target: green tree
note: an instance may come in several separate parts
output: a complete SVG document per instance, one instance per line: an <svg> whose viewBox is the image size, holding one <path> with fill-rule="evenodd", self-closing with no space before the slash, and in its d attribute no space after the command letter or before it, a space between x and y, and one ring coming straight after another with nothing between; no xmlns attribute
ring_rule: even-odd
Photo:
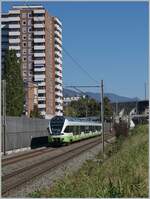
<svg viewBox="0 0 150 199"><path fill-rule="evenodd" d="M30 117L33 118L37 118L41 117L40 113L38 109L38 106L35 104L33 109L30 113Z"/></svg>
<svg viewBox="0 0 150 199"><path fill-rule="evenodd" d="M64 114L67 116L84 117L95 116L99 116L100 114L100 107L99 103L94 100L95 99L91 99L87 97L86 98L82 98L77 101L73 101L64 108Z"/></svg>
<svg viewBox="0 0 150 199"><path fill-rule="evenodd" d="M6 114L9 116L19 116L23 113L24 99L24 91L23 82L21 74L21 66L20 62L17 57L16 54L15 50L8 50L6 53L4 63L3 79L7 80L6 81Z"/></svg>
<svg viewBox="0 0 150 199"><path fill-rule="evenodd" d="M109 118L113 115L113 111L112 108L110 101L108 97L104 97L104 117Z"/></svg>

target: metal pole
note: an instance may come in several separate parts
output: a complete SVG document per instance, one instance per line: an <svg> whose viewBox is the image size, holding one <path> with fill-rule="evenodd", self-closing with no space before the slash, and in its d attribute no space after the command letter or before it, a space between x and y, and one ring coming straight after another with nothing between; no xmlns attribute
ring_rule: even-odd
<svg viewBox="0 0 150 199"><path fill-rule="evenodd" d="M101 80L101 116L102 130L102 152L104 156L104 111L103 98L103 80Z"/></svg>
<svg viewBox="0 0 150 199"><path fill-rule="evenodd" d="M116 98L116 116L118 116L118 102Z"/></svg>
<svg viewBox="0 0 150 199"><path fill-rule="evenodd" d="M144 85L145 85L145 101L146 99L146 81Z"/></svg>
<svg viewBox="0 0 150 199"><path fill-rule="evenodd" d="M6 154L6 80L2 80L3 88L3 150L5 156Z"/></svg>

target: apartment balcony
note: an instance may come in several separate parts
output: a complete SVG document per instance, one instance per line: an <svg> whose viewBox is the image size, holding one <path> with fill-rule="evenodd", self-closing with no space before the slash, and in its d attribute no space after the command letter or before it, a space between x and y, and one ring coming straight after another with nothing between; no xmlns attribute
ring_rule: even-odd
<svg viewBox="0 0 150 199"><path fill-rule="evenodd" d="M1 28L7 28L7 23L9 20L9 18L1 18Z"/></svg>
<svg viewBox="0 0 150 199"><path fill-rule="evenodd" d="M43 93L41 94L46 93L46 90L44 89L38 89L38 93Z"/></svg>
<svg viewBox="0 0 150 199"><path fill-rule="evenodd" d="M45 53L34 53L34 57L45 57Z"/></svg>
<svg viewBox="0 0 150 199"><path fill-rule="evenodd" d="M62 72L58 71L55 71L55 74L60 77L62 77Z"/></svg>
<svg viewBox="0 0 150 199"><path fill-rule="evenodd" d="M9 14L20 14L20 10L18 9L19 10L14 9L16 10L9 10Z"/></svg>
<svg viewBox="0 0 150 199"><path fill-rule="evenodd" d="M44 28L45 26L44 22L43 24L34 24L34 28Z"/></svg>
<svg viewBox="0 0 150 199"><path fill-rule="evenodd" d="M38 83L38 86L45 86L47 84L45 82L42 82Z"/></svg>
<svg viewBox="0 0 150 199"><path fill-rule="evenodd" d="M45 64L45 60L34 60L34 64Z"/></svg>
<svg viewBox="0 0 150 199"><path fill-rule="evenodd" d="M45 75L43 74L41 75L34 75L34 80L37 81L44 81L45 79Z"/></svg>
<svg viewBox="0 0 150 199"><path fill-rule="evenodd" d="M43 9L34 9L33 12L39 14L45 13L45 10Z"/></svg>
<svg viewBox="0 0 150 199"><path fill-rule="evenodd" d="M38 101L42 101L40 100L45 101L46 99L46 97L38 97Z"/></svg>
<svg viewBox="0 0 150 199"><path fill-rule="evenodd" d="M38 108L46 108L46 104L38 104Z"/></svg>
<svg viewBox="0 0 150 199"><path fill-rule="evenodd" d="M18 39L9 39L9 43L11 44L12 43L20 43L20 38L16 38Z"/></svg>
<svg viewBox="0 0 150 199"><path fill-rule="evenodd" d="M41 45L34 45L34 50L45 50L45 45L39 46Z"/></svg>
<svg viewBox="0 0 150 199"><path fill-rule="evenodd" d="M60 20L56 17L54 18L57 23L61 26L62 26L62 24Z"/></svg>
<svg viewBox="0 0 150 199"><path fill-rule="evenodd" d="M44 35L45 35L45 31L34 31L34 35L41 35L39 36Z"/></svg>
<svg viewBox="0 0 150 199"><path fill-rule="evenodd" d="M20 17L18 16L14 17L9 17L9 21L20 21Z"/></svg>
<svg viewBox="0 0 150 199"><path fill-rule="evenodd" d="M62 38L62 34L60 34L60 32L56 30L54 32L61 40Z"/></svg>
<svg viewBox="0 0 150 199"><path fill-rule="evenodd" d="M55 109L59 110L63 110L63 106L61 105L55 105Z"/></svg>
<svg viewBox="0 0 150 199"><path fill-rule="evenodd" d="M13 49L14 50L20 50L20 46L19 45L17 46L9 46L9 50Z"/></svg>
<svg viewBox="0 0 150 199"><path fill-rule="evenodd" d="M55 63L60 64L62 64L62 60L60 58L56 58L55 56Z"/></svg>
<svg viewBox="0 0 150 199"><path fill-rule="evenodd" d="M20 32L19 31L15 31L13 32L9 32L9 36L20 36Z"/></svg>
<svg viewBox="0 0 150 199"><path fill-rule="evenodd" d="M20 24L9 24L9 28L13 29L14 27L14 29L19 28L20 28Z"/></svg>
<svg viewBox="0 0 150 199"><path fill-rule="evenodd" d="M63 113L62 112L58 110L59 111L55 110L57 111L55 112L57 116L63 116Z"/></svg>
<svg viewBox="0 0 150 199"><path fill-rule="evenodd" d="M62 66L59 64L55 64L55 68L56 68L62 71Z"/></svg>
<svg viewBox="0 0 150 199"><path fill-rule="evenodd" d="M59 84L57 84L56 86L55 84L55 88L61 91L63 90L62 86Z"/></svg>
<svg viewBox="0 0 150 199"><path fill-rule="evenodd" d="M18 58L22 56L21 55L20 53L16 53L16 55Z"/></svg>
<svg viewBox="0 0 150 199"><path fill-rule="evenodd" d="M36 38L35 40L34 38L34 43L44 43L45 42L45 38Z"/></svg>
<svg viewBox="0 0 150 199"><path fill-rule="evenodd" d="M62 84L62 79L58 78L55 78L55 81L61 84Z"/></svg>
<svg viewBox="0 0 150 199"><path fill-rule="evenodd" d="M34 21L45 21L45 17L43 16L39 17L34 17Z"/></svg>
<svg viewBox="0 0 150 199"><path fill-rule="evenodd" d="M60 31L62 34L62 30L60 26L56 24L54 25L56 29Z"/></svg>
<svg viewBox="0 0 150 199"><path fill-rule="evenodd" d="M58 51L55 50L55 55L57 55L57 56L62 58L62 54Z"/></svg>
<svg viewBox="0 0 150 199"><path fill-rule="evenodd" d="M41 115L44 116L46 115L46 112L45 111L41 111L39 110Z"/></svg>
<svg viewBox="0 0 150 199"><path fill-rule="evenodd" d="M34 71L37 72L35 71L40 72L41 72L45 71L45 67L38 68L34 67Z"/></svg>
<svg viewBox="0 0 150 199"><path fill-rule="evenodd" d="M58 90L56 92L55 90L55 95L59 97L63 97L62 91Z"/></svg>
<svg viewBox="0 0 150 199"><path fill-rule="evenodd" d="M61 98L57 97L56 99L55 97L55 102L60 103L61 103L62 105L63 101Z"/></svg>
<svg viewBox="0 0 150 199"><path fill-rule="evenodd" d="M56 37L53 39L60 44L62 47L62 43L61 39L60 39Z"/></svg>
<svg viewBox="0 0 150 199"><path fill-rule="evenodd" d="M54 44L55 48L56 48L60 51L62 52L62 47L59 45L55 43Z"/></svg>

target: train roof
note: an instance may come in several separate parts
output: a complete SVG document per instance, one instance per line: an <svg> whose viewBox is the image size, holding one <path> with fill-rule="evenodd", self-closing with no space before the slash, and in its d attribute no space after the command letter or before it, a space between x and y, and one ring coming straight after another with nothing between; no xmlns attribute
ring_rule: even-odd
<svg viewBox="0 0 150 199"><path fill-rule="evenodd" d="M78 123L82 124L80 123L84 124L83 123L87 125L87 124L91 125L89 124L95 124L100 125L100 122L98 121L94 121L88 118L83 118L71 117L59 116L55 116L50 120L54 120L52 121L56 120L59 121L57 120L65 121L65 120L70 123L73 124L80 124Z"/></svg>

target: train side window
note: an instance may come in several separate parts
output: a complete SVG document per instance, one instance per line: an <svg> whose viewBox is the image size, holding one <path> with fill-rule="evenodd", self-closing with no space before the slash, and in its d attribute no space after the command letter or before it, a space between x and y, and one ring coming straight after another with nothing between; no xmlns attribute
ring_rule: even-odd
<svg viewBox="0 0 150 199"><path fill-rule="evenodd" d="M95 126L93 126L93 132L95 132Z"/></svg>
<svg viewBox="0 0 150 199"><path fill-rule="evenodd" d="M100 131L100 126L96 126L96 130L99 131Z"/></svg>
<svg viewBox="0 0 150 199"><path fill-rule="evenodd" d="M93 126L89 126L89 131L92 132L93 132Z"/></svg>
<svg viewBox="0 0 150 199"><path fill-rule="evenodd" d="M88 133L89 131L89 126L85 126L85 133Z"/></svg>
<svg viewBox="0 0 150 199"><path fill-rule="evenodd" d="M70 126L69 128L69 132L72 133L74 132L74 128L73 127L75 126Z"/></svg>
<svg viewBox="0 0 150 199"><path fill-rule="evenodd" d="M76 126L76 134L79 135L80 133L80 126Z"/></svg>
<svg viewBox="0 0 150 199"><path fill-rule="evenodd" d="M92 126L92 132L94 133L96 130L95 126Z"/></svg>
<svg viewBox="0 0 150 199"><path fill-rule="evenodd" d="M69 127L70 126L67 126L64 131L65 133L69 133L70 132L69 129L70 131Z"/></svg>
<svg viewBox="0 0 150 199"><path fill-rule="evenodd" d="M85 132L85 126L80 126L80 132Z"/></svg>
<svg viewBox="0 0 150 199"><path fill-rule="evenodd" d="M73 130L74 128L74 133L73 131L74 135L75 135L79 134L79 130L78 126L74 126Z"/></svg>

